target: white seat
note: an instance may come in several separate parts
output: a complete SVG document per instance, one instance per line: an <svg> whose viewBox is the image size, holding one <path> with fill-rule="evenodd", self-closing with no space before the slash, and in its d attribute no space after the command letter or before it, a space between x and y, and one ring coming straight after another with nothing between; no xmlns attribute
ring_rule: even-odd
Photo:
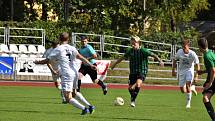
<svg viewBox="0 0 215 121"><path fill-rule="evenodd" d="M26 45L19 45L19 51L22 53L29 53L27 49Z"/></svg>
<svg viewBox="0 0 215 121"><path fill-rule="evenodd" d="M32 58L37 58L37 55L35 54L30 54L29 57Z"/></svg>
<svg viewBox="0 0 215 121"><path fill-rule="evenodd" d="M29 45L28 48L28 52L31 53L37 53L37 50L35 46L33 45Z"/></svg>
<svg viewBox="0 0 215 121"><path fill-rule="evenodd" d="M5 53L2 53L0 56L5 57L9 57L9 54Z"/></svg>
<svg viewBox="0 0 215 121"><path fill-rule="evenodd" d="M19 55L14 53L9 55L11 56L9 57L19 57Z"/></svg>
<svg viewBox="0 0 215 121"><path fill-rule="evenodd" d="M10 52L15 53L20 53L17 46L14 44L10 44L9 47Z"/></svg>
<svg viewBox="0 0 215 121"><path fill-rule="evenodd" d="M42 45L38 45L38 53L43 54L45 51L46 50L44 46Z"/></svg>
<svg viewBox="0 0 215 121"><path fill-rule="evenodd" d="M28 58L29 56L26 54L21 54L20 57Z"/></svg>
<svg viewBox="0 0 215 121"><path fill-rule="evenodd" d="M9 50L7 45L3 44L1 44L0 47L0 52L9 53Z"/></svg>

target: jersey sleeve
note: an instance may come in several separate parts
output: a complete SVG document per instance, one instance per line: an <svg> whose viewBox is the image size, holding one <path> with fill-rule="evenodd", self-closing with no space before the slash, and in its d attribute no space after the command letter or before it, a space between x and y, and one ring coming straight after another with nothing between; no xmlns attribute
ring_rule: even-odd
<svg viewBox="0 0 215 121"><path fill-rule="evenodd" d="M56 49L55 49L53 50L52 50L50 54L49 54L47 58L50 60L52 60L58 58L60 55L60 50Z"/></svg>
<svg viewBox="0 0 215 121"><path fill-rule="evenodd" d="M143 55L150 56L152 55L152 52L150 50L145 48L141 48L141 51L145 54Z"/></svg>
<svg viewBox="0 0 215 121"><path fill-rule="evenodd" d="M213 58L209 57L206 57L205 60L209 67L214 68L215 66Z"/></svg>
<svg viewBox="0 0 215 121"><path fill-rule="evenodd" d="M88 48L89 50L92 55L97 53L96 52L93 48L94 47L90 46Z"/></svg>
<svg viewBox="0 0 215 121"><path fill-rule="evenodd" d="M194 59L194 63L197 64L199 64L199 60L197 55L194 51L193 53Z"/></svg>
<svg viewBox="0 0 215 121"><path fill-rule="evenodd" d="M77 57L75 56L79 53L78 50L74 47L72 47L72 51L74 52L72 52L74 57Z"/></svg>

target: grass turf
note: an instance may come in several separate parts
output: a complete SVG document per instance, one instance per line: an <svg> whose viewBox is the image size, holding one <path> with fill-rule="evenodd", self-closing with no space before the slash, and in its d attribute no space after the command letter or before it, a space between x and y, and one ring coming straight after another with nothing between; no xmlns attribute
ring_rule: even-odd
<svg viewBox="0 0 215 121"><path fill-rule="evenodd" d="M189 111L185 109L185 96L178 91L170 91L148 90L141 90L139 94L137 99L135 108L130 107L129 102L129 92L125 89L110 89L106 96L103 95L101 89L83 89L81 90L83 94L88 100L91 103L96 106L95 113L82 116L80 115L81 111L68 104L61 104L60 96L58 90L52 87L15 87L2 86L0 89L0 121L211 121L201 101L203 96L200 94L197 96L193 96L192 101L192 107ZM122 97L125 101L125 105L121 106L114 106L113 103L114 98L118 96Z"/></svg>

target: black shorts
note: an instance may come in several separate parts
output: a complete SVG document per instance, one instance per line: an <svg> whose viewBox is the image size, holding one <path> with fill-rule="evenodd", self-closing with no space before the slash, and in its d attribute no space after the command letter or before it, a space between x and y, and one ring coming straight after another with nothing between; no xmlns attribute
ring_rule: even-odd
<svg viewBox="0 0 215 121"><path fill-rule="evenodd" d="M202 94L209 93L214 94L215 92L215 79L214 82L213 82L211 87L206 90L203 90ZM204 88L205 86L205 84L209 81L206 81L203 86Z"/></svg>
<svg viewBox="0 0 215 121"><path fill-rule="evenodd" d="M146 77L146 75L144 74L138 73L140 74L131 74L129 75L129 79L128 84L131 85L135 84L137 80L137 79L141 79L144 83L144 81Z"/></svg>
<svg viewBox="0 0 215 121"><path fill-rule="evenodd" d="M84 75L89 74L89 75L93 81L97 79L97 70L92 69L91 67L83 64L81 64L81 68L79 69L79 73L80 72ZM92 65L98 66L96 64L96 63Z"/></svg>

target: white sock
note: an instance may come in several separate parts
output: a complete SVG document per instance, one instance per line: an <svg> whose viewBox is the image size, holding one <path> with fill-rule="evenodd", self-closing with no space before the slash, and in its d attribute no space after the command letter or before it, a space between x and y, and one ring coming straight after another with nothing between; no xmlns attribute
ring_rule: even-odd
<svg viewBox="0 0 215 121"><path fill-rule="evenodd" d="M61 91L61 97L63 101L66 101L65 96L64 98L63 90L59 90Z"/></svg>
<svg viewBox="0 0 215 121"><path fill-rule="evenodd" d="M77 98L87 106L90 106L90 104L83 96L80 92L77 92L75 98Z"/></svg>
<svg viewBox="0 0 215 121"><path fill-rule="evenodd" d="M190 104L192 96L192 92L186 94L187 96L187 102L189 102Z"/></svg>
<svg viewBox="0 0 215 121"><path fill-rule="evenodd" d="M71 99L70 99L69 103L76 107L77 108L81 109L82 110L86 109L85 108L85 106L84 106L75 99L73 98Z"/></svg>

